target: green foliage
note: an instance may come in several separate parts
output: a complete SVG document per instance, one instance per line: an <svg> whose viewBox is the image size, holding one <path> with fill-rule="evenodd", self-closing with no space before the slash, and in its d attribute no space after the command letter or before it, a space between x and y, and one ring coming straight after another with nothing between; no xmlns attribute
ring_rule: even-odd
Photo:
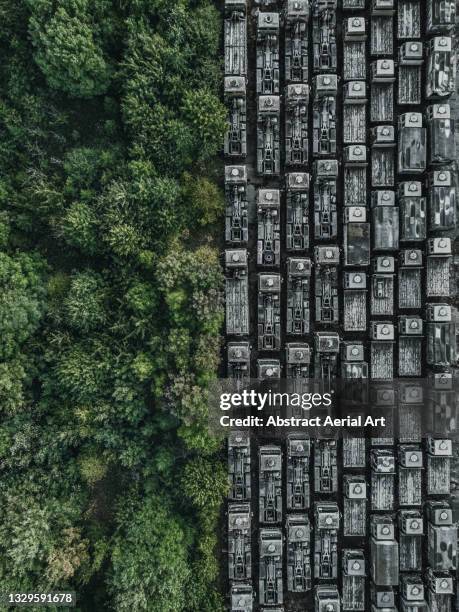
<svg viewBox="0 0 459 612"><path fill-rule="evenodd" d="M156 29L144 19L138 17L128 20L129 30L128 47L124 65L126 74L123 113L132 138L134 151L140 151L161 171L171 174L178 174L196 160L206 161L221 148L226 115L224 107L217 98L220 76L217 62L208 59L218 55L219 15L211 3L205 2L192 11L188 6L188 2L149 3L154 14Z"/></svg>
<svg viewBox="0 0 459 612"><path fill-rule="evenodd" d="M55 370L56 379L62 390L64 396L76 402L87 402L99 394L101 387L108 384L110 364L106 348L103 346L89 342L74 344L61 354Z"/></svg>
<svg viewBox="0 0 459 612"><path fill-rule="evenodd" d="M64 302L67 324L76 331L86 333L95 330L103 325L107 321L107 316L104 302L106 298L104 284L100 276L90 271L76 273L71 280L69 291Z"/></svg>
<svg viewBox="0 0 459 612"><path fill-rule="evenodd" d="M181 482L182 488L187 502L189 501L199 517L201 527L200 536L193 565L193 578L189 586L189 610L223 611L223 599L214 586L219 574L219 568L215 555L218 545L215 527L221 503L228 492L228 480L226 466L222 463L209 458L198 456L184 466Z"/></svg>
<svg viewBox="0 0 459 612"><path fill-rule="evenodd" d="M64 161L64 168L66 175L65 188L65 192L68 197L75 198L80 198L86 201L90 201L97 193L98 188L106 182L111 170L110 164L116 163L118 150L115 148L112 150L92 148L88 147L76 147L67 154Z"/></svg>
<svg viewBox="0 0 459 612"><path fill-rule="evenodd" d="M0 344L0 359L7 359L13 357L21 347L36 330L43 315L45 307L45 291L43 281L44 263L38 256L21 253L14 257L0 252L0 336L3 340Z"/></svg>
<svg viewBox="0 0 459 612"><path fill-rule="evenodd" d="M86 271L74 275L71 281L70 288L65 300L64 305L66 313L66 320L69 326L78 331L85 333L92 331L104 325L107 319L107 316L104 302L106 298L104 284L101 278L96 274L90 271Z"/></svg>
<svg viewBox="0 0 459 612"><path fill-rule="evenodd" d="M10 223L8 214L4 211L0 211L0 249L4 249L7 247L10 233Z"/></svg>
<svg viewBox="0 0 459 612"><path fill-rule="evenodd" d="M71 526L77 518L74 505L76 500L50 498L45 491L39 491L36 477L34 483L29 483L28 488L16 485L15 489L11 488L4 497L4 506L1 512L0 534L5 552L0 561L0 572L2 584L17 585L23 588L29 588L34 584L43 589L62 588L81 566L87 562L88 556L87 552L88 542L83 539L79 530Z"/></svg>
<svg viewBox="0 0 459 612"><path fill-rule="evenodd" d="M184 608L185 600L184 584L189 574L187 559L185 534L180 524L168 508L167 498L154 494L145 497L139 504L135 504L123 513L115 538L111 559L112 569L110 580L110 588L114 602L114 610L147 610L151 612L175 612Z"/></svg>
<svg viewBox="0 0 459 612"><path fill-rule="evenodd" d="M0 73L0 422L0 591L67 589L79 591L82 610L142 610L168 612L217 612L223 608L218 588L217 531L220 504L226 490L226 479L220 459L221 442L208 429L207 394L219 368L223 276L212 234L223 215L223 196L215 181L215 156L221 148L225 118L225 108L219 100L221 79L220 42L221 16L217 3L206 0L19 0L13 3L0 0L0 37L3 55Z"/></svg>
<svg viewBox="0 0 459 612"><path fill-rule="evenodd" d="M214 249L207 247L201 247L194 251L184 250L177 245L159 262L157 274L160 287L164 294L164 299L169 309L171 319L174 324L185 324L188 329L198 329L202 332L211 332L218 330L222 321L223 312L221 301L221 289L223 281L222 272L219 263L218 253Z"/></svg>
<svg viewBox="0 0 459 612"><path fill-rule="evenodd" d="M1 410L11 413L24 409L24 391L23 387L25 383L25 371L19 361L14 360L12 361L5 361L0 363L0 406Z"/></svg>
<svg viewBox="0 0 459 612"><path fill-rule="evenodd" d="M187 463L185 467L181 484L184 493L198 511L210 514L218 509L224 497L228 491L228 482L226 466L224 464L216 462L207 458L199 457Z"/></svg>
<svg viewBox="0 0 459 612"><path fill-rule="evenodd" d="M68 245L75 247L91 256L97 253L98 247L97 222L97 218L91 206L82 202L74 202L69 207L60 220L57 233L60 237L64 238Z"/></svg>
<svg viewBox="0 0 459 612"><path fill-rule="evenodd" d="M106 462L103 457L102 458L94 448L90 450L81 452L78 458L78 464L80 473L83 480L87 483L92 486L101 480L106 475L108 467Z"/></svg>
<svg viewBox="0 0 459 612"><path fill-rule="evenodd" d="M64 584L68 583L75 575L78 570L86 565L90 560L88 549L89 541L81 537L80 530L72 527L61 530L59 543L49 553L47 557L47 565L46 578L48 583L53 585Z"/></svg>
<svg viewBox="0 0 459 612"><path fill-rule="evenodd" d="M200 144L193 152L201 159L204 160L216 154L220 148L224 136L226 124L226 111L217 98L210 91L203 89L187 91L184 96L183 109L183 115L192 132L194 142Z"/></svg>
<svg viewBox="0 0 459 612"><path fill-rule="evenodd" d="M224 203L223 196L217 185L205 177L196 177L186 172L183 178L184 188L184 195L185 201L189 208L190 224L198 223L201 227L214 223L220 219L224 209Z"/></svg>
<svg viewBox="0 0 459 612"><path fill-rule="evenodd" d="M110 227L107 238L107 241L111 249L116 256L123 257L133 256L137 253L142 242L142 236L136 227L131 223L121 223L116 223Z"/></svg>
<svg viewBox="0 0 459 612"><path fill-rule="evenodd" d="M35 50L35 60L45 76L50 87L75 97L85 98L106 93L110 82L111 69L99 39L100 35L91 18L89 0L64 0L53 12L51 2L31 2L34 13L29 22L30 31Z"/></svg>

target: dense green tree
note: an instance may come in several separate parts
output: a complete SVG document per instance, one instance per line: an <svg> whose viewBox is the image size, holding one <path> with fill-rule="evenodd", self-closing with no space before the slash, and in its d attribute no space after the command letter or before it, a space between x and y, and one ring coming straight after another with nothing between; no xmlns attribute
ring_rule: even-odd
<svg viewBox="0 0 459 612"><path fill-rule="evenodd" d="M56 542L56 546L50 551L47 557L47 565L46 578L49 584L56 585L68 583L75 575L77 571L89 561L89 555L88 551L89 541L82 538L79 530L73 527L62 529L59 542Z"/></svg>
<svg viewBox="0 0 459 612"><path fill-rule="evenodd" d="M29 482L28 487L17 482L2 496L5 506L2 510L0 532L5 553L0 560L0 574L3 584L9 584L11 588L30 588L34 584L43 589L62 588L75 573L78 568L88 560L87 550L88 542L81 538L81 533L71 526L77 518L77 510L76 499L50 497L45 490L40 490L37 485L38 479L35 474L34 482Z"/></svg>
<svg viewBox="0 0 459 612"><path fill-rule="evenodd" d="M7 248L10 232L10 223L9 216L6 211L0 211L0 248L3 249Z"/></svg>
<svg viewBox="0 0 459 612"><path fill-rule="evenodd" d="M184 493L198 511L211 514L217 510L220 506L222 499L228 491L227 471L223 463L216 462L208 458L198 457L186 464L183 473L182 482L182 486Z"/></svg>
<svg viewBox="0 0 459 612"><path fill-rule="evenodd" d="M221 80L220 41L221 14L218 3L207 0L0 0L0 291L0 590L36 591L67 588L79 592L81 610L143 610L167 612L217 612L223 608L218 588L217 526L220 504L226 492L226 477L220 455L221 441L209 431L208 393L219 367L223 277L214 236L223 213L223 196L216 180L225 119L224 105L219 100Z"/></svg>
<svg viewBox="0 0 459 612"><path fill-rule="evenodd" d="M190 130L193 137L193 141L196 145L193 152L198 158L204 160L216 154L221 147L223 140L226 124L226 111L216 96L206 89L192 90L185 92L183 106L183 115Z"/></svg>
<svg viewBox="0 0 459 612"><path fill-rule="evenodd" d="M88 255L95 255L100 247L98 237L97 216L93 207L89 204L82 202L74 202L68 208L64 214L59 220L57 228L57 235L65 240L68 245L79 249Z"/></svg>
<svg viewBox="0 0 459 612"><path fill-rule="evenodd" d="M43 276L45 269L44 263L39 256L22 253L12 256L0 252L0 335L2 339L0 346L0 359L7 359L13 357L19 350L25 341L36 331L45 309L45 292L43 280Z"/></svg>
<svg viewBox="0 0 459 612"><path fill-rule="evenodd" d="M99 395L103 389L109 385L110 377L110 356L106 346L99 343L89 342L71 344L59 357L55 369L56 381L63 396L75 401L84 403Z"/></svg>
<svg viewBox="0 0 459 612"><path fill-rule="evenodd" d="M9 413L13 413L24 409L24 404L25 400L24 395L25 376L26 376L24 368L18 360L5 361L0 363L0 409Z"/></svg>
<svg viewBox="0 0 459 612"><path fill-rule="evenodd" d="M98 329L106 323L107 319L106 308L104 303L107 298L104 284L101 278L97 275L90 271L86 271L75 274L71 280L70 288L65 300L65 304L66 320L69 326L80 332L86 333Z"/></svg>
<svg viewBox="0 0 459 612"><path fill-rule="evenodd" d="M98 33L91 18L89 0L61 0L54 11L53 3L46 0L34 0L31 4L34 13L29 22L30 31L35 50L35 60L45 76L50 87L76 97L85 98L105 93L110 83L111 68L98 37Z"/></svg>
<svg viewBox="0 0 459 612"><path fill-rule="evenodd" d="M184 609L186 601L184 587L189 574L186 550L186 535L180 524L170 511L166 497L151 493L139 503L134 503L122 512L112 552L112 572L110 578L110 589L114 599L114 608L121 611L130 610L157 612L173 612Z"/></svg>
<svg viewBox="0 0 459 612"><path fill-rule="evenodd" d="M194 176L186 172L183 177L184 192L183 194L188 209L189 225L205 226L214 223L220 219L223 212L224 203L222 194L216 184L205 177L199 176Z"/></svg>

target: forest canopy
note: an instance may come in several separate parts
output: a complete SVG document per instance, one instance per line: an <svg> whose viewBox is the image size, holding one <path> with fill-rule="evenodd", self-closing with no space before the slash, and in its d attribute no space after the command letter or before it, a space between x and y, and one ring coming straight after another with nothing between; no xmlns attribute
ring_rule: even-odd
<svg viewBox="0 0 459 612"><path fill-rule="evenodd" d="M218 612L221 608L216 532L227 481L219 443L207 433L206 388L219 369L222 273L215 238L223 209L218 157L225 127L225 111L220 99L220 15L214 2L205 0L0 0L0 339L0 551L0 591L74 590L78 593L80 610L125 610L161 612Z"/></svg>

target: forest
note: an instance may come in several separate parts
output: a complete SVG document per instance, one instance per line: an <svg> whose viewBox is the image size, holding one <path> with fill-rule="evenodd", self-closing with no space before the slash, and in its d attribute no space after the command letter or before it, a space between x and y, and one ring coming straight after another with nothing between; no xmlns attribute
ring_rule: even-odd
<svg viewBox="0 0 459 612"><path fill-rule="evenodd" d="M76 591L79 611L217 612L222 609L217 548L218 523L227 480L220 442L208 434L206 390L218 373L223 315L221 268L218 241L223 208L219 155L225 127L225 110L221 102L221 19L218 0L0 0L0 407L0 592Z"/></svg>

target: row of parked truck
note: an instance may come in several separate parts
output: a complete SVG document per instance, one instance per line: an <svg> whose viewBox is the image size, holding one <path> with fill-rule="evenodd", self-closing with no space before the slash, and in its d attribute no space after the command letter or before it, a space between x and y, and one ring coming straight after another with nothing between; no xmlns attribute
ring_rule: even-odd
<svg viewBox="0 0 459 612"><path fill-rule="evenodd" d="M288 3L282 16L285 22L284 74L285 136L284 148L286 165L305 167L308 163L310 126L313 156L336 154L337 103L343 101L345 106L343 118L346 141L358 142L348 133L358 131L364 142L367 122L364 105L367 101L365 47L367 23L363 17L348 17L344 24L344 84L341 90L337 74L336 29L336 1L317 1L312 3L313 64L312 95L312 126L309 125L308 106L310 101L308 20L310 14L308 1ZM453 129L449 104L440 101L454 93L456 82L456 65L454 38L450 35L451 21L455 16L451 8L437 9L432 1L431 15L439 15L428 29L429 34L442 33L429 39L425 51L421 41L406 41L399 46L398 96L393 95L396 76L395 62L393 58L380 57L370 63L368 79L371 90L370 122L375 123L393 122L394 104L413 105L421 103L422 68L425 54L425 97L434 103L427 109L426 118L429 134L429 157L432 163L445 163L455 159ZM280 172L280 134L281 108L279 71L280 13L259 12L257 26L256 67L256 91L258 95L257 144L257 169L260 174L277 176ZM245 2L226 2L225 37L225 98L231 115L224 149L227 155L245 157L247 150L247 19ZM399 170L407 173L422 171L426 153L426 134L421 113L407 113L399 116ZM391 8L374 7L371 21L372 41L381 41L372 47L372 55L392 55L392 29L394 2ZM420 18L419 3L407 1L399 7L399 38L420 37ZM372 131L373 149L395 147L393 129L382 138L375 127Z"/></svg>
<svg viewBox="0 0 459 612"><path fill-rule="evenodd" d="M259 522L265 524L281 523L283 516L282 492L285 487L287 511L310 509L310 467L313 475L313 491L318 494L337 493L340 486L338 482L338 444L336 439L316 439L313 443L307 435L299 432L289 434L287 438L287 459L285 467L285 483L282 446L276 444L260 446L258 471L259 487ZM451 440L428 437L423 448L419 440L417 444L402 443L396 448L372 448L370 452L371 486L371 509L378 511L392 511L395 506L394 486L396 472L401 483L398 502L400 506L422 506L422 482L425 478L425 491L428 496L449 495L451 491L451 460L453 456L453 445ZM246 432L237 431L230 434L228 449L230 500L244 502L252 499L250 439ZM358 499L363 502L358 506L349 506L344 521L344 535L364 536L366 532L366 485L364 476L348 475L344 479L344 494L347 499ZM366 468L366 453L365 440L361 438L346 437L342 444L342 460L345 468ZM412 439L417 437L416 432L407 430L405 437ZM357 488L362 495L354 497Z"/></svg>
<svg viewBox="0 0 459 612"><path fill-rule="evenodd" d="M429 496L447 495L450 491L450 463L453 453L451 440L429 438L426 443L427 466L423 466L423 455L420 445L407 444L398 446L398 467L393 450L375 448L371 449L371 495L368 501L368 487L365 474L345 475L343 483L343 508L334 501L311 502L310 475L312 470L315 493L338 492L337 440L316 440L313 445L307 435L295 432L287 437L285 469L283 463L283 448L278 445L259 446L258 464L259 586L260 605L281 605L284 599L283 558L285 554L287 591L301 594L312 588L312 579L337 579L340 568L342 577L342 605L344 610L365 610L365 578L369 572L372 582L372 599L385 602L384 609L390 609L394 600L392 587L399 586L403 606L423 606L425 594L433 610L450 610L453 581L450 571L456 568L457 526L453 521L451 509L446 501L428 501L422 513L422 471L426 468L426 491ZM228 456L230 487L228 511L228 573L232 586L232 599L246 591L244 612L251 609L252 591L247 581L252 579L251 444L247 432L235 431L229 437ZM365 439L349 438L343 441L343 461L346 467L365 469ZM363 550L345 547L339 555L338 537L340 533L345 537L370 536L370 560L365 558ZM394 484L397 472L399 481L399 509L395 518L393 514L371 514L367 533L367 512L393 512L395 507ZM428 535L426 585L417 573L423 566L423 543ZM285 538L279 525L283 522L282 490L286 490ZM316 587L316 602L325 592L325 588L334 590L337 603L339 599L335 586ZM314 519L311 523L307 512L312 506Z"/></svg>
<svg viewBox="0 0 459 612"><path fill-rule="evenodd" d="M397 327L392 321L376 319L368 320L367 309L371 316L381 317L394 314L394 295L397 287L399 309L421 308L422 251L418 250L400 251L398 276L394 274L394 257L380 256L374 262L370 288L366 272L344 272L342 288L338 283L339 250L335 247L315 247L314 303L311 298L312 261L308 258L287 258L288 271L286 293L286 316L282 317L281 298L282 279L279 273L258 273L257 310L257 347L259 351L280 351L283 333L301 340L310 333L311 308L315 308L315 322L342 326L346 332L369 332L371 352L371 378L392 379L394 342L398 331L398 376L422 376L422 353L426 336L426 361L428 365L448 367L455 365L457 358L456 344L457 326L452 306L446 302L427 302L424 318L417 314L398 315ZM227 334L233 337L249 336L250 329L247 252L243 250L227 250L226 308ZM306 342L287 342L286 349L288 368L297 363L302 363L301 374L294 368L287 369L286 376L308 378L312 376L309 365L314 363L314 375L319 378L324 362L337 362L340 348L340 338L336 331L315 331L314 352ZM450 251L445 257L435 253L427 257L427 295L433 297L444 296L448 298ZM246 342L235 341L230 343L228 353L228 375L244 372L249 379L250 345ZM341 373L351 373L353 369L347 371L347 360L343 360ZM258 376L264 378L262 365L266 360L260 360ZM271 374L275 378L281 377L277 366ZM432 240L431 249L446 239ZM368 371L368 366L358 371L358 378ZM364 346L358 349L363 362ZM363 343L349 343L357 347ZM332 367L335 376L338 368ZM239 354L239 363L234 361Z"/></svg>
<svg viewBox="0 0 459 612"><path fill-rule="evenodd" d="M455 230L457 208L455 176L450 169L431 170L425 182L410 180L398 182L397 192L388 189L371 192L371 212L366 209L366 173L360 174L360 169L365 170L365 163L362 167L359 161L349 161L345 167L343 223L356 223L366 241L362 246L365 250L362 260L346 251L345 265L367 266L369 262L370 238L367 217L372 221L375 230L371 247L377 251L397 251L401 242L421 242L426 240L428 232L434 233ZM286 212L284 220L286 232L286 251L309 251L310 233L316 241L337 240L339 221L337 212L338 166L334 159L314 162L312 180L308 173L298 172L286 173L284 190L270 189L260 189L257 194L258 249L257 265L278 266L280 259L281 211L282 198L285 193ZM225 190L226 198L225 237L227 242L235 246L246 246L248 238L247 166L229 166L225 168ZM363 150L352 144L345 153L348 160L366 155ZM310 224L309 206L310 194L313 200L314 214ZM387 167L379 156L378 165Z"/></svg>
<svg viewBox="0 0 459 612"><path fill-rule="evenodd" d="M225 102L229 113L225 144L225 240L227 373L242 389L253 376L261 380L292 379L300 389L311 380L370 379L390 385L371 398L378 410L385 406L398 426L397 438L386 431L381 438L314 439L293 428L284 437L252 431L231 431L228 442L229 493L227 511L229 605L231 612L349 611L380 612L453 612L457 571L457 448L445 433L423 439L423 418L442 421L438 430L456 430L457 312L450 300L456 291L454 240L456 235L456 2L452 0L225 0ZM390 380L396 377L411 377L396 408ZM416 386L416 377L428 376L428 387ZM304 416L304 411L291 409L292 416Z"/></svg>

